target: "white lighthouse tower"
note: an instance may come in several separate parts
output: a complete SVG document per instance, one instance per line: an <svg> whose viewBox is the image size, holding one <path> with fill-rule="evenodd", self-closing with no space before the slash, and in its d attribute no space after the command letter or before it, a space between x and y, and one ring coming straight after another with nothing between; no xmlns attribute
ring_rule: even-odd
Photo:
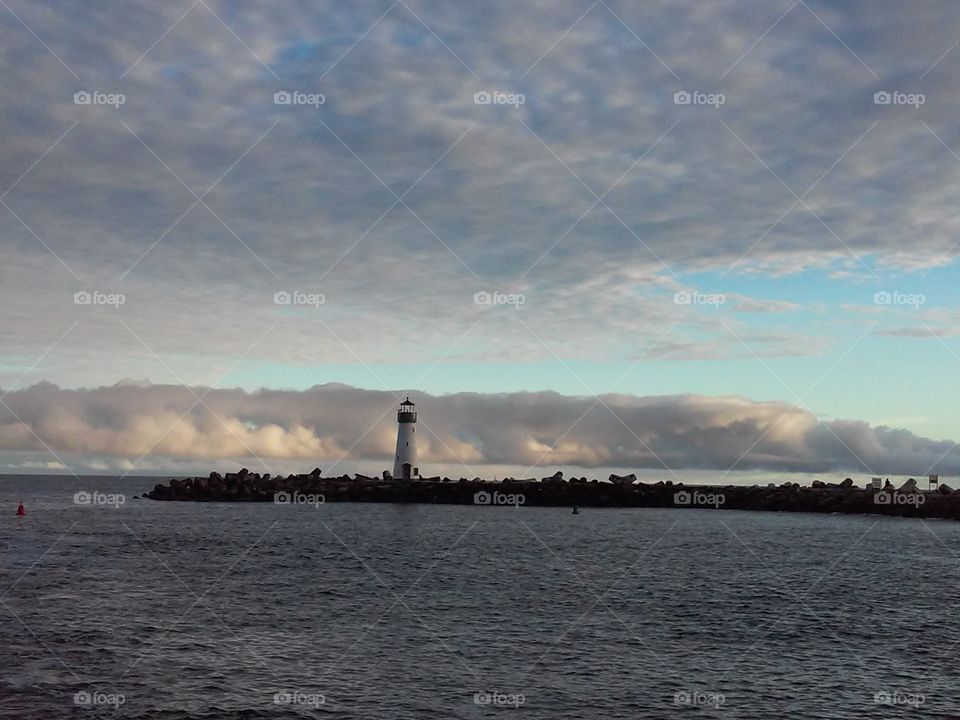
<svg viewBox="0 0 960 720"><path fill-rule="evenodd" d="M415 433L417 417L414 403L407 397L405 401L401 403L398 413L398 430L393 477L397 479L407 479L419 477L419 469L417 465L416 438Z"/></svg>

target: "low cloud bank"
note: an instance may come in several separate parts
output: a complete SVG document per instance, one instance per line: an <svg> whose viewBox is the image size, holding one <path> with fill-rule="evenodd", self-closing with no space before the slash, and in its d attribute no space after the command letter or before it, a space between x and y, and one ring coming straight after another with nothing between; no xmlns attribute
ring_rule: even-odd
<svg viewBox="0 0 960 720"><path fill-rule="evenodd" d="M960 474L960 450L953 441L925 439L907 431L850 420L821 421L804 409L777 402L757 402L737 397L604 395L600 399L542 392L491 394L463 393L441 396L414 393L419 412L418 439L422 464L445 464L644 469L761 470L781 472L851 472L884 475ZM6 393L0 404L0 451L85 455L149 466L147 458L220 460L241 457L311 462L380 461L388 468L394 449L397 394L331 384L295 391L192 388L181 386L120 384L92 389L70 390L44 383Z"/></svg>

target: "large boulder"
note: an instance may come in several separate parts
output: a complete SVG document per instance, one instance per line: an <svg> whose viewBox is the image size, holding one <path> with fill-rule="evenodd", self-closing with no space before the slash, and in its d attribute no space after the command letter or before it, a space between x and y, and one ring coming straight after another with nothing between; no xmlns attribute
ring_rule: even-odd
<svg viewBox="0 0 960 720"><path fill-rule="evenodd" d="M909 478L899 489L899 491L909 493L913 493L918 491L917 485L917 481L913 478Z"/></svg>

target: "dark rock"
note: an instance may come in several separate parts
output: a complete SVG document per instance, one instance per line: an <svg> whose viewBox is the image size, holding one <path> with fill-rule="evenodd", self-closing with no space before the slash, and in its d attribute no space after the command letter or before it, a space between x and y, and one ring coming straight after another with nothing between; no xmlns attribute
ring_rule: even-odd
<svg viewBox="0 0 960 720"><path fill-rule="evenodd" d="M720 509L892 515L960 520L960 498L944 483L934 492L924 494L924 504L908 503L877 504L874 500L874 491L855 488L851 482L802 488L798 483L785 483L780 486L687 486L670 482L618 484L572 477L570 482L552 481L539 482L536 478L517 479L509 478L500 483L462 478L456 483L449 478L425 478L418 480L394 480L387 482L361 475L324 478L314 474L272 478L242 472L228 475L223 483L212 477L171 479L167 485L158 484L142 497L164 501L210 501L271 502L279 489L291 492L322 494L330 501L409 503L473 504L476 492L524 493L526 506L585 507L647 507L676 508L674 496L678 489L707 494L723 494L725 500Z"/></svg>

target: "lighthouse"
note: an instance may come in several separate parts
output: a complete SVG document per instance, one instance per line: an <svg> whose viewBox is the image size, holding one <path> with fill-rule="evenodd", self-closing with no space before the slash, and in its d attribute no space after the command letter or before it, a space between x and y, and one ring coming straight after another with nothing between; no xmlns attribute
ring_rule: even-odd
<svg viewBox="0 0 960 720"><path fill-rule="evenodd" d="M393 477L399 479L407 479L419 477L419 469L417 465L416 440L415 432L416 428L417 414L415 410L415 405L408 397L401 404L397 415L398 426L397 441Z"/></svg>

